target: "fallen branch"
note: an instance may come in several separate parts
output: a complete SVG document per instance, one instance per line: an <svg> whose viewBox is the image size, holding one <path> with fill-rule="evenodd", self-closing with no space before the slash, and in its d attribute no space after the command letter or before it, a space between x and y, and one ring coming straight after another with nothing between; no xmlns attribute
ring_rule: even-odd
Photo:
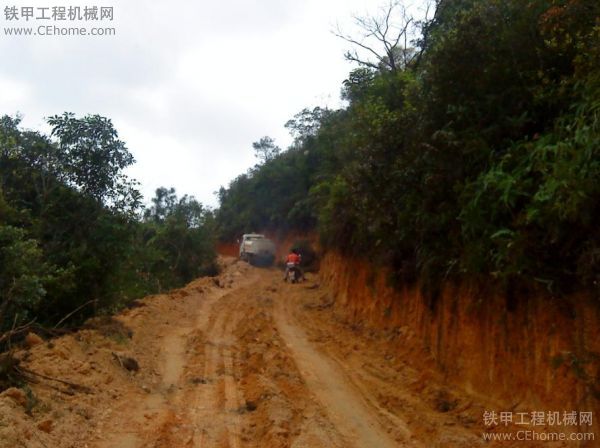
<svg viewBox="0 0 600 448"><path fill-rule="evenodd" d="M85 303L78 307L70 313L68 314L59 321L53 328L55 329L58 327L69 318L76 313L86 306L93 303L97 302L96 298Z"/></svg>
<svg viewBox="0 0 600 448"><path fill-rule="evenodd" d="M72 390L59 387L49 383L42 383L37 379L31 376L25 376L22 378L28 382L26 383L33 384L43 384L44 387L47 387L58 392L71 396L73 396L76 394ZM21 371L20 375L25 375Z"/></svg>
<svg viewBox="0 0 600 448"><path fill-rule="evenodd" d="M35 321L35 319L34 319L28 323L16 328L14 327L10 330L5 332L0 335L0 344L4 343L5 341L9 341L10 343L11 338L17 335L27 331L31 329Z"/></svg>
<svg viewBox="0 0 600 448"><path fill-rule="evenodd" d="M41 374L26 368L18 367L17 370L26 375L32 375L44 379L57 382L68 386L76 390L79 390L85 393L93 393L92 389L86 386L56 378Z"/></svg>
<svg viewBox="0 0 600 448"><path fill-rule="evenodd" d="M65 316L53 327L49 328L34 324L36 320L35 318L26 324L16 327L17 315L15 317L12 328L5 332L0 334L0 347L3 343L8 342L9 348L13 337L17 336L23 333L29 332L35 328L52 336L58 336L75 331L81 327L65 329L57 328L76 313L86 306L98 302L94 299L83 304Z"/></svg>

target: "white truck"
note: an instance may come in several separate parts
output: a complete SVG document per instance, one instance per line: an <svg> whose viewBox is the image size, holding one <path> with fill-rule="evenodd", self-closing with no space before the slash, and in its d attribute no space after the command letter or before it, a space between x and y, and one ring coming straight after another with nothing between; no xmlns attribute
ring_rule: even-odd
<svg viewBox="0 0 600 448"><path fill-rule="evenodd" d="M243 234L240 244L239 255L240 259L248 262L253 265L266 266L272 265L275 259L275 252L276 254L275 243L261 234Z"/></svg>

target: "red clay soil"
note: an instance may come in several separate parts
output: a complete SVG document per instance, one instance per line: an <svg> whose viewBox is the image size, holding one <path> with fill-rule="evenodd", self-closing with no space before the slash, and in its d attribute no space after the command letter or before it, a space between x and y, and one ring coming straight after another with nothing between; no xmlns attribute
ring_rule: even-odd
<svg viewBox="0 0 600 448"><path fill-rule="evenodd" d="M88 329L50 341L38 343L17 353L22 365L44 376L78 384L79 388L45 378L25 390L12 389L0 394L0 447L340 447L456 447L497 446L542 447L593 446L562 443L510 442L484 442L482 434L514 433L521 428L513 425L503 428L486 426L481 416L486 410L495 408L496 401L451 386L437 370L435 358L425 356L416 333L406 327L373 328L347 319L342 299L316 275L301 284L284 284L281 270L256 268L228 258L219 277L198 280L169 294L148 297L112 319L93 322ZM538 433L549 430L540 426Z"/></svg>
<svg viewBox="0 0 600 448"><path fill-rule="evenodd" d="M224 257L232 257L237 258L239 255L239 244L235 243L219 242L216 247L216 250L218 254Z"/></svg>
<svg viewBox="0 0 600 448"><path fill-rule="evenodd" d="M414 366L426 372L438 372L443 382L457 386L467 393L493 400L491 410L517 412L574 412L592 412L594 417L600 415L600 306L592 298L581 295L563 298L553 298L545 294L518 297L512 310L507 310L507 299L503 294L485 293L475 288L446 285L434 305L415 286L398 291L389 286L389 277L385 269L375 270L366 263L329 253L321 263L321 278L335 300L334 314L349 325L359 324L362 328L395 331L407 342L398 353ZM592 419L592 425L544 427L545 431L591 431L600 436L600 425L598 419Z"/></svg>

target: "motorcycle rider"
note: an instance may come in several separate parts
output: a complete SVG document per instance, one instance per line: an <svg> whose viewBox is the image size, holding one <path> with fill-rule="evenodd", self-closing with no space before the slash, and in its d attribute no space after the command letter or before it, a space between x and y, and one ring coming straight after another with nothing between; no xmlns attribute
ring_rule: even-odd
<svg viewBox="0 0 600 448"><path fill-rule="evenodd" d="M291 269L296 269L300 275L300 279L304 279L304 274L300 266L301 260L301 256L296 248L292 248L290 254L287 255L286 260L286 267L284 275L284 280L286 280L288 274Z"/></svg>

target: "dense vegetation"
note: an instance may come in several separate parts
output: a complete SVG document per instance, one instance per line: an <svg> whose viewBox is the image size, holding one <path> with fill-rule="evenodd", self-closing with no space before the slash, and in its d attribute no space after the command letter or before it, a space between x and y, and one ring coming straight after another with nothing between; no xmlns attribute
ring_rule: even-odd
<svg viewBox="0 0 600 448"><path fill-rule="evenodd" d="M177 198L173 189L158 189L151 207L144 212L135 182L125 176L122 171L135 161L108 119L98 116L76 117L70 114L49 118L52 135L21 129L19 119L6 116L0 119L0 332L34 319L41 324L56 324L64 317L81 307L68 323L79 320L95 312L112 311L148 293L178 286L200 275L215 273L215 256L212 239L213 214L191 197Z"/></svg>
<svg viewBox="0 0 600 448"><path fill-rule="evenodd" d="M264 230L319 230L324 246L377 261L392 267L396 279L434 285L449 277L493 278L506 285L527 283L542 285L552 291L600 287L600 4L593 0L439 0L433 18L420 24L421 36L407 49L403 39L379 40L383 47L370 53L379 57L369 60L349 51L347 58L359 63L341 87L347 106L337 111L319 108L302 111L286 124L295 142L284 152L268 136L253 144L260 163L219 191L220 207L216 215L189 196L178 198L173 189L159 188L150 208L144 210L135 182L125 176L123 171L135 161L108 119L98 116L77 118L70 113L50 118L51 135L22 129L18 118L0 118L0 331L35 318L41 323L54 324L81 307L72 319L81 319L93 313L113 310L144 294L178 286L197 276L215 272L213 237L216 227L223 240L235 240L242 232Z"/></svg>
<svg viewBox="0 0 600 448"><path fill-rule="evenodd" d="M368 256L392 267L398 279L436 285L446 277L493 278L506 285L537 284L554 291L600 287L600 3L595 0L439 0L434 17L421 25L421 36L412 48L384 47L378 60L362 61L343 84L342 94L348 105L341 110L306 109L288 123L296 142L282 153L266 138L254 145L261 155L261 163L220 191L220 207L217 218L222 239L231 239L245 231L261 229L318 229L325 246L361 256ZM361 62L354 52L348 59ZM399 63L388 63L397 54Z"/></svg>

